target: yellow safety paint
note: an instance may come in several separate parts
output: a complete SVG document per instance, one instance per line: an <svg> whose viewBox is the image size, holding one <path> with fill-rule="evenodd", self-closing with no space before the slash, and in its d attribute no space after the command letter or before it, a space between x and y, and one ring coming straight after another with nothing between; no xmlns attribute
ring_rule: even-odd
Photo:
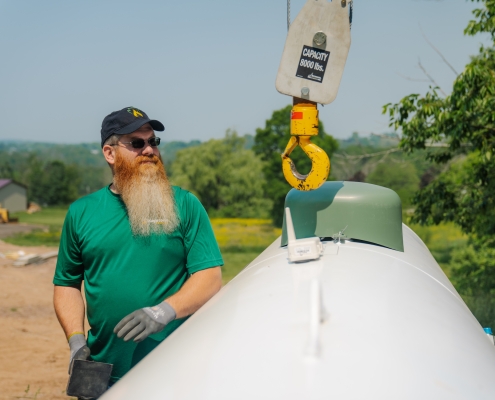
<svg viewBox="0 0 495 400"><path fill-rule="evenodd" d="M318 112L316 104L312 103L300 103L294 105L291 115L291 137L282 156L282 162L283 172L286 179L291 186L302 191L308 191L317 189L326 181L330 172L330 161L325 151L310 141L311 137L318 134ZM312 162L312 167L310 172L306 176L298 172L294 163L289 156L294 148L299 145Z"/></svg>
<svg viewBox="0 0 495 400"><path fill-rule="evenodd" d="M318 135L318 112L316 104L308 103L301 103L294 105L291 114L291 135L303 136L314 136Z"/></svg>

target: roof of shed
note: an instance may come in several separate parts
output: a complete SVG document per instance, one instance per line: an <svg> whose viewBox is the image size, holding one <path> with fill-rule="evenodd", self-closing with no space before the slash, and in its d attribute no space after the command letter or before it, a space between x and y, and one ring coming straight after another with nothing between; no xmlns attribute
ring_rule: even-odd
<svg viewBox="0 0 495 400"><path fill-rule="evenodd" d="M13 181L10 179L0 179L0 188L1 188L7 185Z"/></svg>
<svg viewBox="0 0 495 400"><path fill-rule="evenodd" d="M27 188L26 185L23 184L15 181L11 179L0 179L0 189L8 185L8 184L13 183L24 188Z"/></svg>

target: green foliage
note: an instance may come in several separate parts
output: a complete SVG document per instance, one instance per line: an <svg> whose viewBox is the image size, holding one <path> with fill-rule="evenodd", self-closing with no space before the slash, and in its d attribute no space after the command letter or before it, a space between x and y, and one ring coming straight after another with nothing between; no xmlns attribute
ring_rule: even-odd
<svg viewBox="0 0 495 400"><path fill-rule="evenodd" d="M455 286L462 295L473 296L477 296L485 294L495 294L495 248L488 243L477 241L471 241L470 245L454 251L451 262L452 268L452 276Z"/></svg>
<svg viewBox="0 0 495 400"><path fill-rule="evenodd" d="M28 186L28 197L30 201L34 201L44 204L62 204L61 202L67 201L92 192L111 182L111 173L107 165L103 166L94 165L91 160L87 160L88 164L76 164L77 158L68 163L63 160L65 152L61 151L59 159L52 159L46 153L22 153L11 149L7 151L4 144L0 144L0 178L13 179ZM45 193L49 178L48 173L52 172L56 175L50 179L70 179L70 185L59 194L53 193ZM59 182L56 187L58 188L67 180ZM57 148L63 145L50 145ZM98 153L98 157L103 159L102 155Z"/></svg>
<svg viewBox="0 0 495 400"><path fill-rule="evenodd" d="M44 165L35 159L31 165L31 172L29 176L30 188L30 198L39 203L45 205L59 205L68 204L78 198L78 186L80 181L77 170L74 166L66 166L62 161L51 161Z"/></svg>
<svg viewBox="0 0 495 400"><path fill-rule="evenodd" d="M459 171L459 167L450 167L437 179L417 194L414 203L419 206L415 220L422 223L437 223L441 221L452 221L459 225L467 233L475 233L479 236L495 234L494 194L495 180L495 159L492 155L495 148L495 49L491 47L481 49L455 81L451 95L441 98L435 89L431 89L425 96L414 94L403 98L399 103L386 105L384 111L389 113L391 125L402 129L403 137L400 147L409 152L419 149L425 149L428 143L437 142L444 146L441 150L429 150L426 155L436 163L445 164L460 155L471 154L461 167L465 172ZM472 22L470 31L483 31L493 22ZM488 13L495 12L495 3L487 0Z"/></svg>
<svg viewBox="0 0 495 400"><path fill-rule="evenodd" d="M198 140L194 140L189 142L175 141L160 144L160 151L166 170L170 175L171 170L171 166L176 157L177 152L184 149L200 145L202 143Z"/></svg>
<svg viewBox="0 0 495 400"><path fill-rule="evenodd" d="M357 132L353 132L351 136L347 139L339 139L339 149L345 149L347 153L348 147L363 148L369 148L370 152L377 151L377 149L384 149L397 147L399 143L400 139L397 133L394 132L381 134L375 134L371 133L371 135L367 137L361 137Z"/></svg>
<svg viewBox="0 0 495 400"><path fill-rule="evenodd" d="M107 166L103 167L93 166L81 166L73 165L72 168L76 168L79 182L78 189L78 197L92 193L111 183L112 181L112 174L110 168Z"/></svg>
<svg viewBox="0 0 495 400"><path fill-rule="evenodd" d="M487 242L476 240L471 240L471 243L466 247L459 248L453 252L451 264L452 272L451 276L454 284L479 322L484 326L495 327L495 248L493 245L493 241Z"/></svg>
<svg viewBox="0 0 495 400"><path fill-rule="evenodd" d="M442 173L429 185L416 194L414 202L417 206L414 218L419 222L425 224L437 224L443 221L452 221L462 228L465 233L471 234L481 237L490 237L495 231L495 218L494 201L495 190L491 185L494 181L495 171L492 164L481 166L486 183L479 176L480 166L483 162L478 152L473 152L467 156L449 164L448 169Z"/></svg>
<svg viewBox="0 0 495 400"><path fill-rule="evenodd" d="M479 33L489 33L495 42L495 0L470 0L473 1L485 3L485 8L479 9L474 10L473 13L476 18L475 20L471 20L468 25L464 32L465 34L473 36Z"/></svg>
<svg viewBox="0 0 495 400"><path fill-rule="evenodd" d="M462 296L467 305L479 322L483 327L495 327L495 297L491 294L483 294L476 296Z"/></svg>
<svg viewBox="0 0 495 400"><path fill-rule="evenodd" d="M371 183L389 188L397 192L401 200L403 207L407 207L411 204L411 200L419 186L419 178L415 166L411 163L393 163L380 163L373 172L368 175L366 182Z"/></svg>
<svg viewBox="0 0 495 400"><path fill-rule="evenodd" d="M220 217L264 217L271 206L271 202L263 197L262 187L265 181L262 170L263 166L261 161L252 150L245 149L245 139L238 136L235 132L227 131L225 138L221 140L213 139L200 145L182 150L177 153L177 157L171 167L173 183L191 191L196 194L210 215Z"/></svg>
<svg viewBox="0 0 495 400"><path fill-rule="evenodd" d="M384 112L389 114L391 126L402 130L403 137L400 146L408 152L426 148L427 157L442 167L440 174L414 197L413 202L417 207L413 220L423 224L437 224L450 220L470 236L470 245L454 252L451 260L452 278L457 288L466 299L479 319L495 321L494 301L488 298L495 293L495 242L493 238L495 230L495 46L482 47L454 82L451 94L442 98L433 87L424 96L412 94L403 98L399 103L384 105ZM489 33L495 44L495 0L477 0L485 6L474 11L475 20L471 21L465 31L466 34ZM433 142L437 148L428 148Z"/></svg>
<svg viewBox="0 0 495 400"><path fill-rule="evenodd" d="M111 171L102 155L100 143L64 144L59 144L16 141L0 142L0 178L13 179L28 186L28 200L48 204L55 204L89 194L109 184L112 179ZM48 199L45 195L46 181L46 171L55 168L53 162L65 164L65 173L70 175L73 179L67 193L63 193L54 199L54 193L49 193ZM197 140L189 142L173 142L163 143L160 148L165 165L168 171L170 165L173 161L178 150L201 144ZM58 163L58 170L62 169Z"/></svg>
<svg viewBox="0 0 495 400"><path fill-rule="evenodd" d="M457 250L464 247L467 241L467 237L457 226L452 223L443 223L433 226L427 226L415 224L407 224L421 239L426 245L447 276L452 277L452 263L451 265L452 254Z"/></svg>
<svg viewBox="0 0 495 400"><path fill-rule="evenodd" d="M465 232L475 234L479 237L495 235L494 189L495 185L495 160L492 156L495 148L495 47L482 47L478 55L474 57L461 74L456 78L451 95L441 98L434 87L424 96L413 94L405 97L399 103L386 105L383 111L389 113L391 126L402 129L403 137L400 147L409 152L419 149L425 149L429 143L440 143L441 149L427 150L427 157L439 164L447 164L447 168L440 176L418 193L414 200L418 208L415 220L421 223L438 223L442 221L452 221L459 225ZM494 33L495 9L495 1L484 0L485 9L475 10L476 21L471 21L466 31L469 35L481 32ZM470 155L463 162L448 163L466 154Z"/></svg>
<svg viewBox="0 0 495 400"><path fill-rule="evenodd" d="M271 209L271 216L276 226L281 226L283 218L283 208L286 194L292 187L287 183L283 174L281 155L285 149L290 139L290 122L292 106L289 105L282 109L274 111L270 119L266 121L265 127L256 129L255 144L253 149L261 158L265 163L263 169L266 180L263 189L265 196L273 200L273 206ZM338 147L338 142L331 136L326 133L322 122L319 120L319 136L312 138L312 142L327 152L329 158ZM299 172L306 175L311 169L311 161L302 150L299 146L291 153L291 158L296 165Z"/></svg>

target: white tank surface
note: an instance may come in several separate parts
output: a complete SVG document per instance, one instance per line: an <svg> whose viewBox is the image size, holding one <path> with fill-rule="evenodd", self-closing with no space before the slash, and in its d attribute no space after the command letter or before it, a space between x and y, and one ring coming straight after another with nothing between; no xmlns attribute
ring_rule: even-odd
<svg viewBox="0 0 495 400"><path fill-rule="evenodd" d="M297 238L322 237L323 253L318 259L298 263L289 261L285 234L271 245L212 299L106 393L101 400L148 399L213 399L217 400L268 399L298 400L303 399L375 400L394 399L495 399L495 348L479 324L418 236L400 221L400 202L395 192L372 185L346 182L331 182L314 192L290 192L285 203L291 210ZM400 224L393 237L386 236L391 224ZM336 230L332 223L349 223Z"/></svg>

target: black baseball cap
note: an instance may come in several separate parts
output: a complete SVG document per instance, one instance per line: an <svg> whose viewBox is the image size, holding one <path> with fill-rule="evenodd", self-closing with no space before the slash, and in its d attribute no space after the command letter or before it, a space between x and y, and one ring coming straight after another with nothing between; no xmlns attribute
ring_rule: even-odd
<svg viewBox="0 0 495 400"><path fill-rule="evenodd" d="M126 107L121 110L113 112L105 117L102 123L101 134L101 148L107 139L114 134L121 135L125 135L135 131L148 122L155 131L164 131L165 129L163 124L156 120L150 120L146 113L134 107Z"/></svg>

